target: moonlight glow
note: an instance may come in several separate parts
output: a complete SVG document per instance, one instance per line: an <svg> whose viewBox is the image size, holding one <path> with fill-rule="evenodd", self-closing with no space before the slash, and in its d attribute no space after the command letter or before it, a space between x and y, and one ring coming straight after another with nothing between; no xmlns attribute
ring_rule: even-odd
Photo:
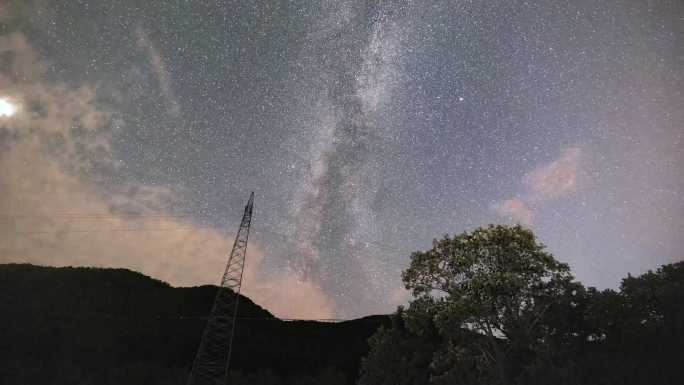
<svg viewBox="0 0 684 385"><path fill-rule="evenodd" d="M16 113L17 109L16 106L6 99L4 98L0 98L0 117L8 117L12 116Z"/></svg>

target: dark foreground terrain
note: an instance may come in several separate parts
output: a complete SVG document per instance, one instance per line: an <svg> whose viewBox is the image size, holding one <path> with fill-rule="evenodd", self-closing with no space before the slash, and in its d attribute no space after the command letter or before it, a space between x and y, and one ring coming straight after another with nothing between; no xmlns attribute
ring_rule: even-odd
<svg viewBox="0 0 684 385"><path fill-rule="evenodd" d="M66 268L42 267L25 264L0 265L0 385L95 384L100 385L185 384L216 290L214 286L177 288L126 269ZM575 282L569 298L561 296L537 327L549 336L512 349L510 371L517 374L516 385L635 384L683 384L684 375L684 262L677 262L637 277L627 276L617 291L586 288ZM436 378L434 358L447 351L443 347L448 341L436 328L433 316L423 323L414 302L405 312L413 314L409 325L402 317L375 316L339 323L282 321L242 296L229 383L238 385L345 384L399 385L452 384L494 384L481 376L487 373L483 363L467 361L469 356L461 355L447 365L458 381ZM460 352L479 344L485 336L466 330L459 340ZM388 326L372 339L373 349L369 355L368 339L382 325ZM369 357L360 373L362 357Z"/></svg>
<svg viewBox="0 0 684 385"><path fill-rule="evenodd" d="M25 264L0 265L0 382L7 385L20 384L184 384L206 321L203 317L209 313L217 287L174 288L165 283L126 269L66 268L41 267ZM375 316L339 323L281 321L247 298L242 296L232 363L232 383L269 384L352 384L357 376L361 357L368 352L367 340L381 325L390 323L388 316Z"/></svg>

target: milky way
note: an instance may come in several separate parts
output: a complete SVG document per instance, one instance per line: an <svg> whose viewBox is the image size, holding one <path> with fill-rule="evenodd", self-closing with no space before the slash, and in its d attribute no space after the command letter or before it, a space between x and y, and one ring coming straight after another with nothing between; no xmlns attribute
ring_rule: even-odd
<svg viewBox="0 0 684 385"><path fill-rule="evenodd" d="M601 287L616 287L621 277L681 259L684 207L683 187L684 85L684 7L681 2L581 1L559 4L512 1L395 1L188 2L88 1L53 2L34 0L0 4L0 101L4 102L0 116L0 262L128 267L181 286L218 282L243 204L252 190L257 198L244 292L279 315L291 317L349 317L389 311L408 299L399 278L412 251L430 248L432 239L490 223L521 223L532 228L558 259L569 262L578 280Z"/></svg>

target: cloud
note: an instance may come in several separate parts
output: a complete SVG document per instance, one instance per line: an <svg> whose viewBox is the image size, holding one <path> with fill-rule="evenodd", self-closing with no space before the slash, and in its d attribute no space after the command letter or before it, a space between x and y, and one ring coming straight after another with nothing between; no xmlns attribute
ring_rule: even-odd
<svg viewBox="0 0 684 385"><path fill-rule="evenodd" d="M496 213L502 217L506 217L515 222L530 226L533 222L534 216L533 212L521 198L513 198L507 199L495 206Z"/></svg>
<svg viewBox="0 0 684 385"><path fill-rule="evenodd" d="M577 187L577 182L578 170L581 153L580 148L573 147L564 150L560 157L548 164L540 166L529 173L524 177L523 182L529 189L533 199L548 200L558 198L569 194L575 191Z"/></svg>
<svg viewBox="0 0 684 385"><path fill-rule="evenodd" d="M0 53L9 53L0 70L1 94L23 105L22 111L12 116L0 119L0 263L21 262L59 266L71 265L130 268L177 285L186 286L218 282L225 267L227 254L232 246L232 234L196 224L189 218L180 218L169 215L170 208L183 197L182 192L167 186L154 186L139 184L114 185L98 181L98 169L92 164L113 163L111 114L97 99L97 90L88 84L72 87L41 79L43 64L24 36L17 33L0 37ZM334 308L318 286L308 281L301 281L288 271L265 273L261 267L262 248L251 241L246 265L244 293L279 316L325 318L334 316Z"/></svg>
<svg viewBox="0 0 684 385"><path fill-rule="evenodd" d="M180 112L180 107L177 98L173 89L171 78L165 62L159 50L153 43L146 32L142 28L138 28L136 31L137 44L139 48L143 49L148 57L154 74L156 78L162 93L169 107L169 111L174 115L178 115Z"/></svg>
<svg viewBox="0 0 684 385"><path fill-rule="evenodd" d="M548 163L539 166L524 175L522 181L523 191L519 196L506 199L494 205L494 209L499 216L507 218L516 222L530 226L534 223L535 211L544 206L546 202L562 198L576 191L578 187L578 178L581 156L581 149L576 147L565 148L558 158Z"/></svg>
<svg viewBox="0 0 684 385"><path fill-rule="evenodd" d="M30 46L24 35L19 33L11 33L10 35L0 36L0 55L4 56L13 55L12 59L3 63L0 78L0 86L3 89L10 87L13 82L20 81L27 79L34 79L40 76L44 73L45 69L37 60L36 53Z"/></svg>

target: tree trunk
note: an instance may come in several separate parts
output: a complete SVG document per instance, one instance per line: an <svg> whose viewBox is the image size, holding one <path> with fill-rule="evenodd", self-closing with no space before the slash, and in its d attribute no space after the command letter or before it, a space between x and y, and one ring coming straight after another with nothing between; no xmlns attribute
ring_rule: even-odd
<svg viewBox="0 0 684 385"><path fill-rule="evenodd" d="M509 385L508 377L506 371L506 357L503 351L499 345L495 341L494 346L495 351L496 363L496 367L497 375L499 379L499 383L502 385Z"/></svg>
<svg viewBox="0 0 684 385"><path fill-rule="evenodd" d="M508 377L506 371L506 355L499 344L498 339L494 336L491 325L486 322L486 333L490 344L495 354L495 361L496 371L499 382L500 385L509 385Z"/></svg>

